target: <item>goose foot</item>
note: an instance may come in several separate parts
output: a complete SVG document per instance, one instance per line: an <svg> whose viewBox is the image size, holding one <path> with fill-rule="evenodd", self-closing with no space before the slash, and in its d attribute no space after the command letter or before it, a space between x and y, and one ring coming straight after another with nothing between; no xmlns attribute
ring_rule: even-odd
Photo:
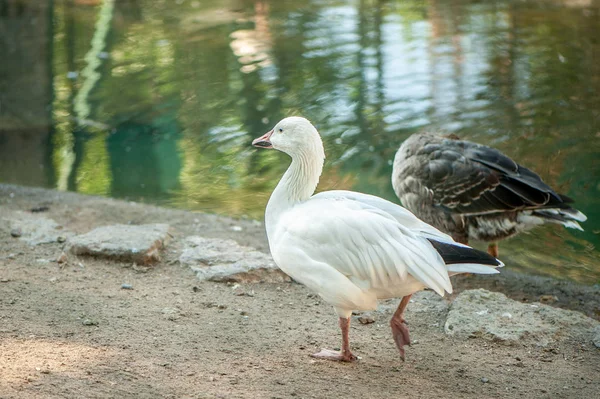
<svg viewBox="0 0 600 399"><path fill-rule="evenodd" d="M404 313L405 309L409 302L411 295L403 297L395 313L390 321L390 325L392 330L392 334L397 347L400 353L400 358L405 362L405 352L404 345L410 345L410 339L408 327L406 322L404 318Z"/></svg>
<svg viewBox="0 0 600 399"><path fill-rule="evenodd" d="M339 325L341 329L342 335L342 350L338 352L326 349L322 349L321 351L317 353L312 355L312 357L323 359L339 361L352 362L359 359L351 353L349 342L349 336L350 318L339 317Z"/></svg>
<svg viewBox="0 0 600 399"><path fill-rule="evenodd" d="M321 349L321 351L317 353L310 355L315 358L337 361L350 362L358 361L358 358L350 352L343 353L342 351L337 351L326 349Z"/></svg>

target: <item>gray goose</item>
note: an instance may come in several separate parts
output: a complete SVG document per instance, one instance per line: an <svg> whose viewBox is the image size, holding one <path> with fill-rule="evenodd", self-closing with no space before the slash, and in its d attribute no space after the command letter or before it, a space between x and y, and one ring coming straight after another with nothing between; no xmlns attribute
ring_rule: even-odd
<svg viewBox="0 0 600 399"><path fill-rule="evenodd" d="M498 256L498 240L507 238L547 222L557 223L567 227L583 230L578 223L587 220L586 215L568 205L574 201L566 196L557 193L532 171L520 165L494 148L463 140L454 135L445 136L429 133L418 133L411 136L403 143L396 153L393 166L392 183L395 192L402 204L422 220L451 235L455 241L467 244L469 240L489 241L488 251L494 258Z"/></svg>

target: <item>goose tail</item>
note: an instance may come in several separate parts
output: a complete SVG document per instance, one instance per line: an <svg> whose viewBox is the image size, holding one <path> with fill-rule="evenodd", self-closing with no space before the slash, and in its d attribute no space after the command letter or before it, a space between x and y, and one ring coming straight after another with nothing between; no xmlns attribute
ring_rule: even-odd
<svg viewBox="0 0 600 399"><path fill-rule="evenodd" d="M444 261L449 272L454 274L461 273L488 274L496 274L500 272L496 269L504 266L503 262L483 251L478 250L459 243L455 243L443 242L428 238L428 240Z"/></svg>
<svg viewBox="0 0 600 399"><path fill-rule="evenodd" d="M546 222L561 224L566 227L583 231L583 229L578 222L584 222L587 220L587 216L578 210L568 207L570 208L561 208L541 209L533 211L531 215L542 219Z"/></svg>

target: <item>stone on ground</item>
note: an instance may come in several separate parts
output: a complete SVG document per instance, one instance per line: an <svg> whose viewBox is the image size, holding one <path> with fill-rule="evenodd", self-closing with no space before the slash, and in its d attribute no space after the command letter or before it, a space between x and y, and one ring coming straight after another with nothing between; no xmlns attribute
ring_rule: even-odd
<svg viewBox="0 0 600 399"><path fill-rule="evenodd" d="M421 313L436 314L442 316L448 311L448 301L433 291L429 290L423 290L412 295L410 302L407 308L411 313Z"/></svg>
<svg viewBox="0 0 600 399"><path fill-rule="evenodd" d="M591 343L600 323L578 312L556 308L539 303L527 304L512 300L500 293L480 289L464 291L458 296L451 305L444 327L446 334L461 338L480 337L508 343L523 343L544 346L554 342L573 339Z"/></svg>
<svg viewBox="0 0 600 399"><path fill-rule="evenodd" d="M76 236L69 240L69 250L76 255L85 255L109 258L122 261L130 261L142 264L148 264L160 260L160 250L165 247L170 238L168 231L170 226L166 224L128 225L114 225L99 227L85 234Z"/></svg>
<svg viewBox="0 0 600 399"><path fill-rule="evenodd" d="M15 211L7 217L2 219L7 221L9 226L10 234L14 237L32 246L43 244L60 242L60 239L67 237L73 234L51 219L40 215L19 211Z"/></svg>
<svg viewBox="0 0 600 399"><path fill-rule="evenodd" d="M592 340L593 344L598 348L600 348L600 325L598 325L594 330L594 334Z"/></svg>
<svg viewBox="0 0 600 399"><path fill-rule="evenodd" d="M417 314L418 318L420 314L435 315L439 320L444 320L449 307L447 299L430 290L425 290L414 293L411 297L406 310L407 317L413 317L413 314ZM396 311L401 299L401 298L383 299L379 301L376 313L390 317Z"/></svg>
<svg viewBox="0 0 600 399"><path fill-rule="evenodd" d="M190 266L200 280L246 283L255 282L287 282L291 279L277 267L271 257L250 247L239 246L234 240L212 239L196 236L186 238L185 247L179 259L181 264Z"/></svg>

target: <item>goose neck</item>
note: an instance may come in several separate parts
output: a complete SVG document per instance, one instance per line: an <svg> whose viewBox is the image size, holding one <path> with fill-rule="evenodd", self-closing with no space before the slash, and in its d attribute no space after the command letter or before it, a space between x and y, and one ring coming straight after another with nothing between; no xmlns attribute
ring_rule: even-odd
<svg viewBox="0 0 600 399"><path fill-rule="evenodd" d="M292 161L290 165L270 197L266 211L266 223L269 234L269 226L273 227L281 214L292 207L309 199L315 191L317 185L322 171L324 158L316 159L306 154L297 154L292 156Z"/></svg>

